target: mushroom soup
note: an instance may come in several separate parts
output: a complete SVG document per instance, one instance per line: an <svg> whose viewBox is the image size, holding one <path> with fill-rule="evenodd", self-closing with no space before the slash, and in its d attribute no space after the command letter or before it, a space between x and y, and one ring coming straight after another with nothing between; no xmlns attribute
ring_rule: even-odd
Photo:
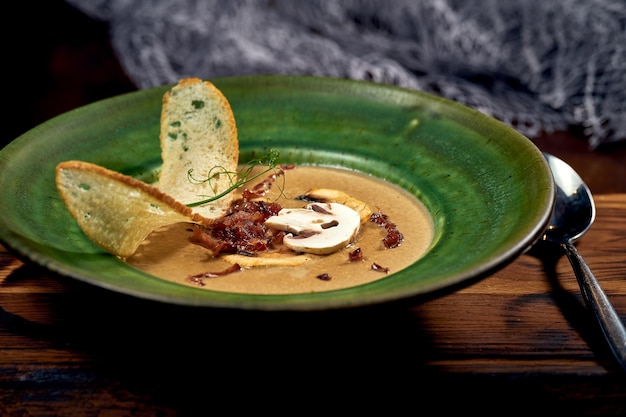
<svg viewBox="0 0 626 417"><path fill-rule="evenodd" d="M330 189L340 191L367 204L374 213L382 214L389 224L394 224L404 237L400 245L393 248L386 248L383 241L387 234L385 227L371 221L363 221L352 243L328 254L309 253L303 254L292 252L285 257L293 259L284 266L242 266L241 270L221 275L217 272L233 271L233 261L227 262L224 256L214 256L204 247L190 242L193 226L184 222L154 231L132 256L126 259L129 264L152 275L181 284L209 290L242 293L267 294L280 294L314 292L340 289L362 284L384 278L409 266L425 254L433 240L434 229L431 217L421 202L400 187L364 174L337 168L298 166L287 170L277 179L265 197L266 201L275 202L285 209L301 209L310 204L297 198L311 189ZM331 227L343 222L343 217L339 217ZM217 276L208 277L206 272L215 272ZM289 222L278 215L281 223Z"/></svg>

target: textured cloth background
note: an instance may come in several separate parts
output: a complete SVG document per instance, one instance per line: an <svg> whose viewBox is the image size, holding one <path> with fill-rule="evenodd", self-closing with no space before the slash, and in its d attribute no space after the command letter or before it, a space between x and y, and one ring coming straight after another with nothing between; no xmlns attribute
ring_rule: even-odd
<svg viewBox="0 0 626 417"><path fill-rule="evenodd" d="M91 17L109 22L113 46L122 65L133 82L141 89L174 82L185 76L210 77L251 74L303 74L368 80L427 91L464 103L510 124L531 139L542 131L565 130L569 125L582 126L592 148L604 143L626 139L626 0L220 0L66 0Z"/></svg>

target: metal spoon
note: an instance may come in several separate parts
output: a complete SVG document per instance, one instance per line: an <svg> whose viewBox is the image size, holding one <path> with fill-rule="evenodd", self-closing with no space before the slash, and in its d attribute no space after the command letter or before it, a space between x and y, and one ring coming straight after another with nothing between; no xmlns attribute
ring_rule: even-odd
<svg viewBox="0 0 626 417"><path fill-rule="evenodd" d="M544 241L560 245L569 259L574 271L586 305L593 313L618 363L626 371L626 329L600 285L584 260L573 244L588 231L595 219L596 209L590 190L573 168L555 156L543 153L552 171L556 187L556 197L554 211L548 227L543 237Z"/></svg>

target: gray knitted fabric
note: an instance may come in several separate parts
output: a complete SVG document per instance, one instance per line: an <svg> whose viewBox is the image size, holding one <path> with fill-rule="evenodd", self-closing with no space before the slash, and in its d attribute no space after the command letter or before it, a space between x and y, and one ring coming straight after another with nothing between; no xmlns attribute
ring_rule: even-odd
<svg viewBox="0 0 626 417"><path fill-rule="evenodd" d="M531 139L540 133L566 129L571 125L583 127L591 148L607 143L626 139L626 1L618 0L243 0L66 0L92 18L109 22L113 46L122 65L133 82L141 89L178 81L181 77L194 76L204 78L250 74L300 74L368 80L431 92L464 103L511 125Z"/></svg>

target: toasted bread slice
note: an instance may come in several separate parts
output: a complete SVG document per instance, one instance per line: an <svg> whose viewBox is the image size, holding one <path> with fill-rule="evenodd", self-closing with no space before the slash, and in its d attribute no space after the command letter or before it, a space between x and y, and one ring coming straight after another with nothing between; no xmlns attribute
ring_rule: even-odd
<svg viewBox="0 0 626 417"><path fill-rule="evenodd" d="M90 163L79 161L66 161L59 164L56 169L56 184L62 199L68 210L85 234L93 241L107 251L122 258L132 255L143 240L153 231L159 227L180 222L204 223L206 219L192 213L190 208L176 201L156 188L134 178Z"/></svg>
<svg viewBox="0 0 626 417"><path fill-rule="evenodd" d="M162 192L171 196L176 200L184 204L188 204L214 197L228 189L236 180L236 173L239 156L239 145L235 120L230 104L222 93L212 83L196 78L181 79L173 88L164 94L160 126L160 138L163 163L157 186ZM210 203L192 208L193 211L207 218L214 218L223 215L233 199L232 192Z"/></svg>

